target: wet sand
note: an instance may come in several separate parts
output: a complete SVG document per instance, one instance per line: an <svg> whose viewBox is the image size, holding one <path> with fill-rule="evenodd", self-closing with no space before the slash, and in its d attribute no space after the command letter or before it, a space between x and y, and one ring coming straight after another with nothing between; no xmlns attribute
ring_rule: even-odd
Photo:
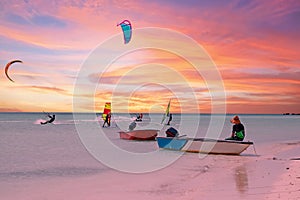
<svg viewBox="0 0 300 200"><path fill-rule="evenodd" d="M300 161L296 155L300 148L300 143L295 142L293 144L286 143L272 144L256 146L258 155L255 155L254 151L251 147L240 156L210 155L200 159L197 153L186 153L178 160L170 166L158 171L141 174L134 174L119 172L108 168L100 169L94 173L76 176L51 177L47 176L38 179L30 178L23 178L13 181L8 184L0 183L2 199L26 200L49 199L70 199L77 200L87 199L91 200L98 199L139 199L148 200L161 199L167 200L181 199L185 200L200 199L300 199Z"/></svg>

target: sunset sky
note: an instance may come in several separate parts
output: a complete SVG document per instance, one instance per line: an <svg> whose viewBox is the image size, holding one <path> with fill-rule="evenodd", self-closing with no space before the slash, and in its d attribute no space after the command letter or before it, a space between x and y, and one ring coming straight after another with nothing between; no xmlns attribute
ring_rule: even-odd
<svg viewBox="0 0 300 200"><path fill-rule="evenodd" d="M121 38L121 29L115 25L125 19L130 20L134 29L153 27L172 30L187 36L202 46L215 64L223 82L226 95L226 113L282 113L289 112L300 113L300 0L186 0L144 1L74 0L49 1L41 0L1 0L0 5L0 62L3 70L0 76L0 112L42 112L43 110L51 112L73 112L74 87L79 72L101 44L115 37ZM95 85L96 89L93 96L82 93L75 95L81 95L85 98L95 98L95 105L88 105L82 102L80 111L102 111L105 102L112 101L114 112L160 112L165 108L170 98L172 98L171 112L199 112L193 105L198 105L200 112L207 113L211 111L211 97L219 92L217 88L210 90L206 87L207 79L199 75L187 61L167 51L144 49L121 57L108 68L101 66L101 57L95 64L100 71L88 71L85 77L88 83ZM174 48L181 48L187 55L196 56L190 47L174 39ZM15 82L8 81L4 72L5 65L16 58L24 63L16 63L9 68L9 75ZM132 45L138 41L138 31L133 30ZM103 58L114 51L114 46L110 46L103 54ZM143 38L159 43L160 37L158 32L153 38ZM127 47L121 39L116 45ZM189 96L188 89L194 91L195 97ZM177 89L165 88L164 84L173 86ZM178 94L175 99L174 93Z"/></svg>

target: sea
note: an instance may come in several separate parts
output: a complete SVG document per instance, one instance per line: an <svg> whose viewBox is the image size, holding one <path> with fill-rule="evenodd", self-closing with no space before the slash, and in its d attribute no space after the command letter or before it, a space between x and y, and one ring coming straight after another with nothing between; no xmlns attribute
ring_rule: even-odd
<svg viewBox="0 0 300 200"><path fill-rule="evenodd" d="M182 182L186 176L193 176L196 170L203 172L211 166L200 159L192 153L181 153L158 149L156 142L130 141L119 139L119 131L126 128L134 119L135 114L113 114L111 127L102 127L103 121L100 116L93 113L56 113L56 120L51 124L42 125L39 123L47 119L44 113L25 113L0 113L0 199L130 199L194 199L188 193L195 192L189 186L183 187ZM256 156L263 156L267 155L272 159L272 148L265 152L263 147L270 144L291 143L300 143L300 115L252 114L239 114L240 120L244 124L246 131L245 141L253 141L256 146L250 148L237 159L252 159ZM196 114L173 114L173 119L170 126L158 126L163 114L144 114L144 121L139 128L148 127L154 124L161 128L160 136L164 136L166 128L173 127L178 129L180 134L195 137L202 137L223 139L230 136L232 125L229 120L235 115L231 114L224 115ZM163 162L175 155L177 163L183 162L172 169L172 163L167 164ZM229 156L227 157L208 157L212 162L216 162L217 158L222 158L224 164L228 157L233 160L238 158ZM227 194L229 199L240 199L241 192ZM133 154L137 157L124 158L124 152ZM294 151L291 156L300 158L300 152ZM157 160L147 160L147 156L157 156ZM86 143L85 136L90 136L90 143ZM115 148L123 152L122 154L109 148ZM161 174L165 171L170 171L170 173ZM181 174L187 169L185 176ZM219 190L220 194L225 191L224 190ZM219 133L210 133L215 130ZM124 164L125 159L129 164ZM144 172L140 166L144 167ZM162 161L161 165L157 164ZM185 162L187 158L189 162Z"/></svg>

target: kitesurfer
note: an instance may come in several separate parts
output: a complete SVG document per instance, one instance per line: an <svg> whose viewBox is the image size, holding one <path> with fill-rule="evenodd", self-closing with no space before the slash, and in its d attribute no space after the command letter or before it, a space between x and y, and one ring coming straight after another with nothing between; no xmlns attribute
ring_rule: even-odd
<svg viewBox="0 0 300 200"><path fill-rule="evenodd" d="M49 118L50 119L44 122L40 122L40 124L44 125L48 123L52 123L55 119L55 114L52 115L52 116L49 114L47 115Z"/></svg>
<svg viewBox="0 0 300 200"><path fill-rule="evenodd" d="M243 140L245 136L245 130L244 126L241 122L238 116L234 116L230 121L230 122L235 125L233 125L231 137L225 139L228 140L232 140L243 141Z"/></svg>

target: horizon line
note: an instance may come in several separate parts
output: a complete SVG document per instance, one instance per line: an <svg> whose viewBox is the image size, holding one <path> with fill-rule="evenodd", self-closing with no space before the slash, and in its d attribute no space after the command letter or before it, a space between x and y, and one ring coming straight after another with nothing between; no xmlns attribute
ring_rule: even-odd
<svg viewBox="0 0 300 200"><path fill-rule="evenodd" d="M300 113L287 113L289 112L283 113L183 113L173 112L171 113L176 115L180 114L195 115L195 114L210 115L300 115ZM1 114L12 114L25 113L32 114L36 113L37 114L43 113L45 112L29 111L0 111ZM46 113L68 114L73 114L71 113L82 114L100 114L103 112L66 112L58 111L60 112L51 111ZM148 114L165 114L163 111L162 113L156 112L151 113L141 112L129 112L131 113L123 112L116 112L111 114L133 114L142 113L147 115Z"/></svg>

